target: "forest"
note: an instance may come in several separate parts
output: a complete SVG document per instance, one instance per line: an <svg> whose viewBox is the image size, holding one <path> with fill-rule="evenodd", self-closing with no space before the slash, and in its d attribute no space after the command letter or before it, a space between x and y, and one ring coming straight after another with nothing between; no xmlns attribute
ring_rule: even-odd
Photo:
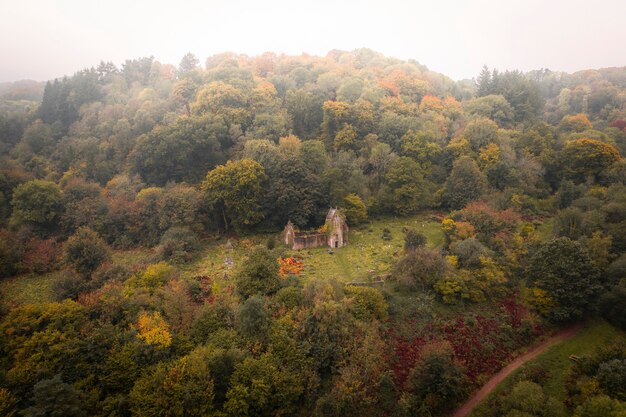
<svg viewBox="0 0 626 417"><path fill-rule="evenodd" d="M559 360L525 370L471 416L618 417L626 411L626 159L626 67L587 70L570 74L543 69L524 73L485 68L471 80L455 81L415 61L392 58L365 48L313 56L217 54L202 63L190 52L175 66L148 57L129 60L119 67L109 61L45 83L25 81L0 85L0 415L10 417L338 416L449 416L495 373L528 348L567 326L583 326L579 339L588 349L564 363L557 389L550 370ZM348 244L342 248L288 249L281 233L288 221L301 231L327 232L324 220L330 207L337 208L350 227Z"/></svg>

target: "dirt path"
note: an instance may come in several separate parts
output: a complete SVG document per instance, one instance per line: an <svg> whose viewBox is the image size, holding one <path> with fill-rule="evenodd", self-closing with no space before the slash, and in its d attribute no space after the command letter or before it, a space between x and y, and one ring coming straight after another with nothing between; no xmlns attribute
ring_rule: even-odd
<svg viewBox="0 0 626 417"><path fill-rule="evenodd" d="M513 372L526 362L536 357L552 346L572 337L582 328L582 324L575 324L561 330L551 337L535 347L531 350L516 358L496 374L467 400L453 415L453 417L464 417L470 414L476 406L492 392L497 385Z"/></svg>

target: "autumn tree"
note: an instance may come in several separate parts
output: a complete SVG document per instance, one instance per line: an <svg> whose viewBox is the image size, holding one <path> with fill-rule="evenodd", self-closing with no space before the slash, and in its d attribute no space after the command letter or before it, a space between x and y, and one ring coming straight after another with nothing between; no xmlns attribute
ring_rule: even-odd
<svg viewBox="0 0 626 417"><path fill-rule="evenodd" d="M357 225L364 222L368 219L367 208L365 204L359 196L355 194L348 194L344 199L344 205L343 209L345 213L348 224L353 225Z"/></svg>
<svg viewBox="0 0 626 417"><path fill-rule="evenodd" d="M267 179L263 167L253 160L246 159L237 161L229 161L224 165L220 165L208 173L201 187L205 191L209 205L222 218L224 227L228 230L229 224L238 230L259 223L263 218L262 205L264 193L264 186Z"/></svg>
<svg viewBox="0 0 626 417"><path fill-rule="evenodd" d="M136 382L129 396L131 409L135 414L150 417L195 416L199 417L208 415L215 410L214 399L214 383L212 366L212 361L217 350L210 346L198 347L187 355L170 364L163 362L159 363L153 371L147 373Z"/></svg>
<svg viewBox="0 0 626 417"><path fill-rule="evenodd" d="M65 245L64 256L66 263L79 273L88 276L96 270L101 264L110 259L110 251L108 246L100 236L95 232L87 227L79 228L76 233L69 238Z"/></svg>
<svg viewBox="0 0 626 417"><path fill-rule="evenodd" d="M588 177L596 179L606 169L621 158L620 154L613 146L597 140L583 138L571 141L567 143L561 153L561 159L566 175L570 178L577 182L582 182Z"/></svg>
<svg viewBox="0 0 626 417"><path fill-rule="evenodd" d="M302 380L295 374L281 367L278 362L269 352L257 358L250 357L236 365L230 384L224 409L228 416L249 416L270 417L278 415L287 415L295 412L297 402L303 391Z"/></svg>

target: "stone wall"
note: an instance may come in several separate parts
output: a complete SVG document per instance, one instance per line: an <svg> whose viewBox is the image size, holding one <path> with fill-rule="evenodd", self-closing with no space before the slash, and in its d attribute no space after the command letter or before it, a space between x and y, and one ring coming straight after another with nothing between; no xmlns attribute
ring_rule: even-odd
<svg viewBox="0 0 626 417"><path fill-rule="evenodd" d="M313 248L327 245L327 237L325 233L313 233L301 234L297 232L296 233L293 239L293 244L292 249L298 250L299 249Z"/></svg>

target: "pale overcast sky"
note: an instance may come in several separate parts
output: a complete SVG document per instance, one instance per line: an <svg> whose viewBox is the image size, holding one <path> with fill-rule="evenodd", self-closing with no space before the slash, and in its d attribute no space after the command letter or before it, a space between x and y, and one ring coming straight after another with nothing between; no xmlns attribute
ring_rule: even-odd
<svg viewBox="0 0 626 417"><path fill-rule="evenodd" d="M177 64L186 52L193 52L203 63L207 56L226 51L255 55L267 51L280 53L325 55L331 49L349 50L365 47L399 58L416 60L455 79L476 77L483 64L500 69L528 70L542 68L571 72L583 69L626 65L626 0L428 0L346 0L204 0L160 1L156 0L0 0L0 81L27 79L43 80L73 73L82 68L97 65L100 60L111 61L119 65L126 59L152 55L161 62Z"/></svg>

